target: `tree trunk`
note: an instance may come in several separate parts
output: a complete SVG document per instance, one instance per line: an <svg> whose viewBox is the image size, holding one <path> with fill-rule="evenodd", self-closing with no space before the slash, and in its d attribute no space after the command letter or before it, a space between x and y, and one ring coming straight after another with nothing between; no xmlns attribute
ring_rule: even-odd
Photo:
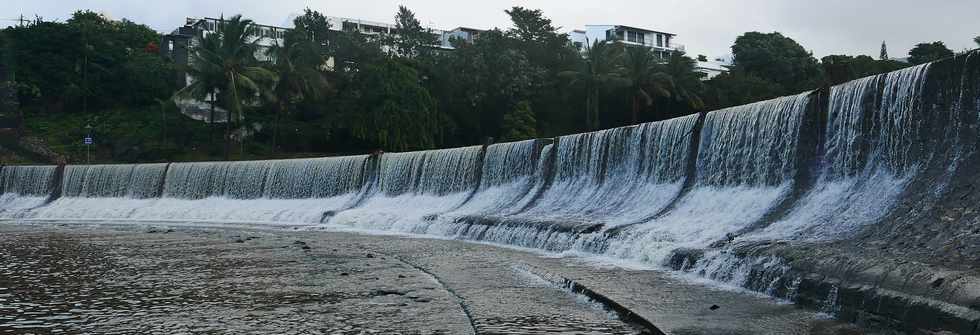
<svg viewBox="0 0 980 335"><path fill-rule="evenodd" d="M587 94L586 102L585 107L585 120L586 130L593 130L592 123L592 98L591 89Z"/></svg>
<svg viewBox="0 0 980 335"><path fill-rule="evenodd" d="M214 129L215 104L216 95L212 90L211 94L210 105L210 113L208 121L208 135L209 147L213 147Z"/></svg>
<svg viewBox="0 0 980 335"><path fill-rule="evenodd" d="M277 112L273 129L272 148L274 152L278 152L278 147L277 143L281 120L281 115L285 113L286 105L283 101L280 101L279 106L278 112Z"/></svg>
<svg viewBox="0 0 980 335"><path fill-rule="evenodd" d="M632 97L632 119L631 124L637 124L638 122L639 105L639 101L638 97L634 94Z"/></svg>

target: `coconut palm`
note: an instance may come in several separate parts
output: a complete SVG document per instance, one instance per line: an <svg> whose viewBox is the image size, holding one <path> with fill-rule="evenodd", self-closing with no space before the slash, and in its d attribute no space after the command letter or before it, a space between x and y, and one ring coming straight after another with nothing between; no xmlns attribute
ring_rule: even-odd
<svg viewBox="0 0 980 335"><path fill-rule="evenodd" d="M660 58L649 49L644 47L627 47L624 53L623 64L621 69L623 77L629 80L632 104L631 119L633 124L638 123L639 115L641 108L641 99L645 107L650 108L657 97L671 98L675 87L673 78L669 74L664 73Z"/></svg>
<svg viewBox="0 0 980 335"><path fill-rule="evenodd" d="M184 99L190 99L209 102L210 108L208 120L209 126L209 139L213 139L213 133L215 117L215 104L217 103L218 93L225 83L223 70L221 66L222 62L218 57L221 40L219 34L209 34L200 39L196 44L190 46L190 60L185 69L186 73L193 81L175 94L175 98Z"/></svg>
<svg viewBox="0 0 980 335"><path fill-rule="evenodd" d="M276 80L274 73L260 66L255 56L259 48L258 43L260 39L257 34L252 20L243 19L239 14L226 20L222 18L215 32L204 37L193 50L188 73L196 80L204 80L200 88L189 89L193 84L182 90L189 97L213 87L212 96L216 90L220 95L217 100L229 111L226 120L225 149L225 158L228 159L232 130L232 122L242 123L244 119L243 98L251 98L258 94L267 93L263 88L263 83L272 83Z"/></svg>
<svg viewBox="0 0 980 335"><path fill-rule="evenodd" d="M318 50L318 45L308 38L308 34L300 30L294 30L286 34L282 43L278 43L267 51L272 69L278 77L272 98L278 107L273 132L272 147L276 148L281 120L282 116L288 116L290 106L307 99L315 99L331 89L330 84L319 68L324 61Z"/></svg>
<svg viewBox="0 0 980 335"><path fill-rule="evenodd" d="M602 90L624 85L629 81L621 77L619 61L621 54L621 47L617 44L612 44L605 41L596 41L591 44L586 44L582 68L576 71L564 71L558 75L570 79L570 84L583 86L586 92L586 124L589 130L596 130L599 126L600 102Z"/></svg>
<svg viewBox="0 0 980 335"><path fill-rule="evenodd" d="M695 60L686 56L682 51L674 51L664 65L662 71L672 79L672 95L675 101L684 103L694 109L699 110L704 109L704 103L701 97L704 87L702 80L702 74L694 70L697 64Z"/></svg>

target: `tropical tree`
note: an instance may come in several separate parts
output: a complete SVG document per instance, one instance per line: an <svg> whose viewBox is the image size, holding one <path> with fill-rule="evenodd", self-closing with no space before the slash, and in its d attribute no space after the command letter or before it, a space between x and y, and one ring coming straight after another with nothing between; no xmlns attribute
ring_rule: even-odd
<svg viewBox="0 0 980 335"><path fill-rule="evenodd" d="M973 39L975 43L977 43L978 46L980 46L980 36L978 36Z"/></svg>
<svg viewBox="0 0 980 335"><path fill-rule="evenodd" d="M249 97L268 92L263 89L263 84L275 82L275 74L261 66L255 56L258 49L258 39L252 20L242 18L240 14L226 20L222 19L216 32L203 38L200 46L194 48L190 61L191 65L188 73L197 80L206 80L207 84L201 84L201 89L193 88L193 84L184 89L186 95L193 97L208 88L218 88L211 91L213 97L215 90L222 95L217 99L228 111L225 133L225 157L228 158L232 134L232 124L236 122L240 124L244 121L243 100ZM243 132L242 142L245 136Z"/></svg>
<svg viewBox="0 0 980 335"><path fill-rule="evenodd" d="M639 123L639 113L641 109L641 98L644 106L648 108L652 106L656 97L671 97L674 85L673 80L670 76L660 70L659 59L650 49L643 47L626 47L623 54L621 71L623 78L628 80L631 93L631 124Z"/></svg>
<svg viewBox="0 0 980 335"><path fill-rule="evenodd" d="M702 80L703 74L696 71L697 62L693 59L687 56L681 51L676 51L671 54L663 68L663 72L671 79L673 84L671 87L673 91L671 95L675 101L682 103L695 110L701 110L705 107L702 97L704 86Z"/></svg>
<svg viewBox="0 0 980 335"><path fill-rule="evenodd" d="M506 113L503 119L503 132L501 136L501 141L517 141L531 139L537 137L536 126L536 119L529 102L522 101L517 104L516 108Z"/></svg>
<svg viewBox="0 0 980 335"><path fill-rule="evenodd" d="M570 79L570 84L582 86L586 92L585 111L587 130L599 129L599 118L601 106L600 102L602 90L628 84L628 79L622 79L619 60L622 54L620 45L603 41L596 41L586 46L583 54L584 58L583 66L578 71L564 71L562 75Z"/></svg>
<svg viewBox="0 0 980 335"><path fill-rule="evenodd" d="M411 10L404 6L399 6L398 12L395 17L395 23L397 34L392 35L394 43L395 49L398 55L408 58L414 58L438 42L436 35L429 29L424 28Z"/></svg>
<svg viewBox="0 0 980 335"><path fill-rule="evenodd" d="M734 56L735 70L773 82L783 87L787 90L776 95L790 94L814 88L822 82L821 78L822 72L818 62L809 51L792 39L777 32L770 33L748 32L738 37L732 47L732 51Z"/></svg>
<svg viewBox="0 0 980 335"><path fill-rule="evenodd" d="M908 61L912 64L921 64L945 58L951 57L954 55L953 51L947 48L944 43L940 41L929 43L923 43L917 44L914 48L909 51L909 56Z"/></svg>
<svg viewBox="0 0 980 335"><path fill-rule="evenodd" d="M277 148L279 134L282 117L288 116L290 107L307 99L316 99L320 97L331 88L329 83L319 67L325 62L319 51L319 46L315 40L311 40L309 34L298 25L295 30L288 32L281 43L277 43L266 51L270 59L271 70L278 76L274 90L271 97L277 108L273 127L272 148Z"/></svg>
<svg viewBox="0 0 980 335"><path fill-rule="evenodd" d="M190 83L175 94L176 99L191 99L209 102L209 114L208 118L209 128L209 141L213 141L213 137L215 122L215 113L219 90L223 89L225 84L222 62L219 56L222 41L220 34L207 34L190 48L190 59L185 69L186 74L192 79Z"/></svg>

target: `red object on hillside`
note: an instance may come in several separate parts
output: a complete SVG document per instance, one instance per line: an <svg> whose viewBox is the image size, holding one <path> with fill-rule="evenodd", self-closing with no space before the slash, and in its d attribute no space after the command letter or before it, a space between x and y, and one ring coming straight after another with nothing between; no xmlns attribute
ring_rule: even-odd
<svg viewBox="0 0 980 335"><path fill-rule="evenodd" d="M160 49L159 48L158 44L155 42L149 42L144 49L145 52L150 53L158 53Z"/></svg>

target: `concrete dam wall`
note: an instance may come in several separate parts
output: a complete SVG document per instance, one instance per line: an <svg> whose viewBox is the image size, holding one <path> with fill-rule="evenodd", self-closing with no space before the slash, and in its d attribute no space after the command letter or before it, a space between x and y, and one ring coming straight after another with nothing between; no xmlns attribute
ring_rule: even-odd
<svg viewBox="0 0 980 335"><path fill-rule="evenodd" d="M938 329L976 335L980 316L980 159L980 51L796 95L664 121L554 138L441 150L344 157L285 160L122 165L6 166L0 170L0 217L10 220L55 220L162 221L299 225L339 225L368 230L421 234L492 242L559 252L572 251L666 267L745 287L823 310L845 320L907 330Z"/></svg>

